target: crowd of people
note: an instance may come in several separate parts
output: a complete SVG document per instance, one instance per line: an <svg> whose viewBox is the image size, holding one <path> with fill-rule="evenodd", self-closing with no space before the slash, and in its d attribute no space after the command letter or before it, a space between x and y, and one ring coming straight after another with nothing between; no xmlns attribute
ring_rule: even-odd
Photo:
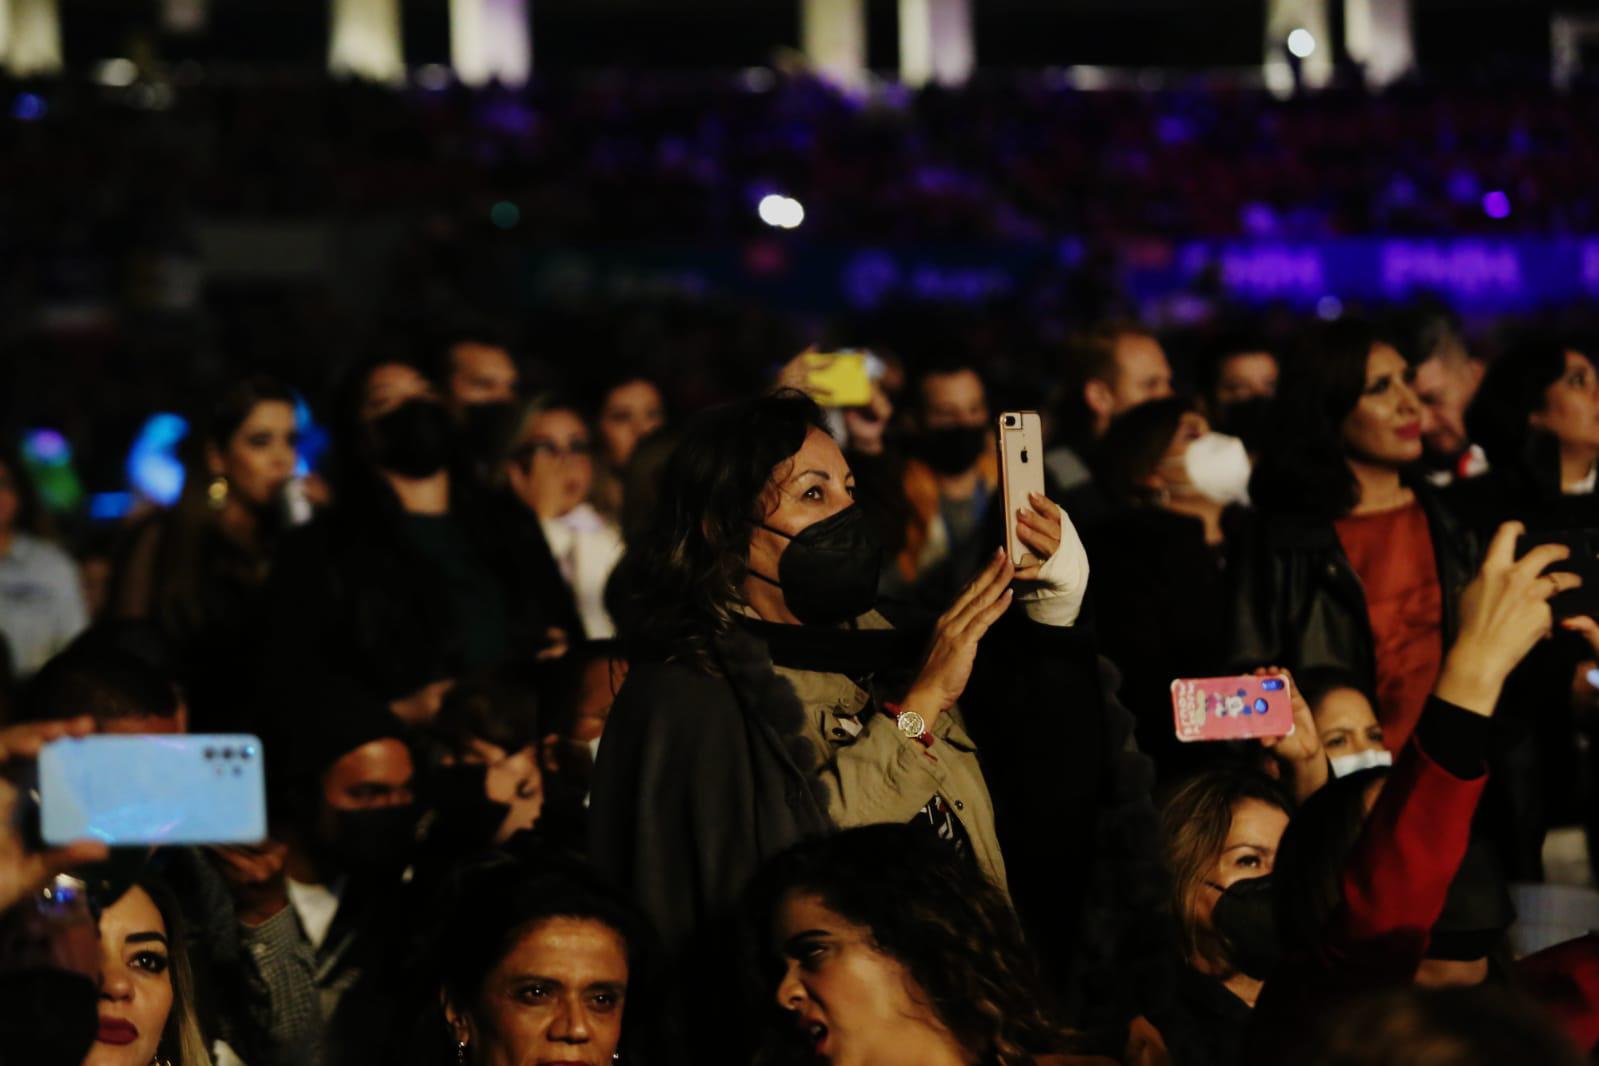
<svg viewBox="0 0 1599 1066"><path fill-rule="evenodd" d="M746 238L764 229L752 210L761 185L802 199L808 234L852 241L1029 241L1070 234L1089 238L1499 233L1588 233L1599 221L1587 175L1599 151L1592 93L1551 90L1546 77L1513 86L1403 85L1374 98L1363 90L1330 91L1280 100L1263 91L1176 84L1164 91L1085 91L1064 77L987 74L957 93L909 94L895 87L855 97L804 75L757 68L740 76L614 76L537 82L529 92L502 95L415 86L403 93L282 77L257 85L187 70L150 68L138 84L111 93L99 86L61 87L4 107L23 119L0 127L16 179L80 232L98 230L114 204L95 195L107 180L153 209L152 230L104 234L115 243L144 239L194 217L376 217L419 210L482 215L499 199L516 205L519 234L536 241L689 241ZM83 168L81 145L114 149L114 170ZM25 211L7 222L19 233L44 225L46 218ZM1503 210L1483 202L1494 191L1503 194Z"/></svg>
<svg viewBox="0 0 1599 1066"><path fill-rule="evenodd" d="M1424 315L1299 322L1290 346L1239 334L1178 376L1158 334L1130 319L1084 324L1027 406L1044 414L1046 490L1007 512L988 367L957 347L872 353L866 401L837 407L826 383L847 353L790 351L747 396L695 410L669 406L660 381L620 374L595 393L562 393L489 334L459 331L416 360L385 354L352 363L317 414L333 445L313 470L299 462L304 414L292 383L249 375L218 391L192 421L181 497L124 523L98 586L53 527L13 441L0 456L0 747L11 819L0 857L0 1061L68 1066L826 1061L837 1064L1579 1062L1599 1041L1599 939L1578 935L1537 952L1513 951L1511 887L1545 883L1553 854L1598 857L1593 730L1599 625L1581 579L1599 522L1599 373L1580 341L1539 329L1515 335L1491 361L1437 308ZM27 830L27 769L46 742L89 734L253 733L265 747L268 838L247 845L41 848ZM1244 674L1286 681L1295 725L1287 736L1189 743L1174 730L1172 681Z"/></svg>

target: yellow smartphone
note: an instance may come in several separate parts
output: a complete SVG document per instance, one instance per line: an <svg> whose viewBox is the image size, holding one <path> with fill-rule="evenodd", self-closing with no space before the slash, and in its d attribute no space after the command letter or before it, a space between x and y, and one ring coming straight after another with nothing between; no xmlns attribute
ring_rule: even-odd
<svg viewBox="0 0 1599 1066"><path fill-rule="evenodd" d="M871 399L871 381L865 352L832 352L828 353L810 353L804 356L806 368L806 388L820 404L826 407L858 407L868 405Z"/></svg>

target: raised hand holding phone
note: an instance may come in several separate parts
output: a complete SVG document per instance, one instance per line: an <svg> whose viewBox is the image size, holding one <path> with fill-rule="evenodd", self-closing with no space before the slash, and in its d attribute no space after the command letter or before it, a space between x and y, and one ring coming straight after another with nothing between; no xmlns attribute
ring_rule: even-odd
<svg viewBox="0 0 1599 1066"><path fill-rule="evenodd" d="M1577 574L1548 568L1570 557L1569 547L1557 543L1537 546L1518 559L1515 554L1519 537L1525 532L1521 522L1510 522L1500 526L1485 555L1480 571L1461 595L1459 632L1454 644L1447 652L1434 694L1449 703L1484 716L1492 715L1506 678L1538 641L1552 632L1554 620L1549 600L1559 593L1581 587L1582 580Z"/></svg>

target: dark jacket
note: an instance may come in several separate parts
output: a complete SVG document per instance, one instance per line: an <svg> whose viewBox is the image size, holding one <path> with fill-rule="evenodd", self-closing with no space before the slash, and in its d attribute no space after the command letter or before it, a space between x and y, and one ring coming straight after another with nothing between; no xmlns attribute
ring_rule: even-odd
<svg viewBox="0 0 1599 1066"><path fill-rule="evenodd" d="M1164 781L1197 769L1216 756L1216 745L1178 743L1174 732L1170 684L1176 678L1213 676L1226 666L1227 634L1218 617L1228 606L1226 576L1220 551L1207 544L1201 520L1155 507L1126 508L1082 531L1094 572L1090 588L1101 651L1117 665L1124 679L1120 697L1136 717L1139 749L1152 756ZM1226 511L1223 525L1229 533L1250 519L1241 508Z"/></svg>
<svg viewBox="0 0 1599 1066"><path fill-rule="evenodd" d="M766 642L743 630L716 639L713 651L720 677L677 663L635 663L612 709L595 773L590 822L591 859L632 892L657 924L679 981L726 981L739 899L760 863L807 836L832 831L816 751L800 737L804 711L790 687L779 681ZM1065 989L1076 984L1063 972L1078 961L1096 864L1120 868L1149 862L1155 848L1148 763L1131 748L1127 713L1103 699L1092 635L1086 629L1040 626L1015 609L986 635L961 706L984 767L1014 900L1033 943ZM1094 925L1101 935L1116 924L1100 913ZM1137 878L1118 879L1118 890Z"/></svg>
<svg viewBox="0 0 1599 1066"><path fill-rule="evenodd" d="M332 673L350 675L386 701L404 697L433 682L462 676L472 661L445 574L403 537L400 527L406 516L389 494L370 501L344 501L285 539L264 593L267 633L256 664L265 690ZM536 520L515 500L474 494L452 497L450 517L485 588L498 589L503 622L503 666L532 664L550 626L580 632L570 595L553 563Z"/></svg>
<svg viewBox="0 0 1599 1066"><path fill-rule="evenodd" d="M1230 669L1242 671L1265 665L1297 669L1331 666L1353 673L1372 691L1376 686L1375 645L1362 584L1341 545L1333 523L1325 518L1259 512L1229 544L1230 634L1227 645ZM1475 573L1480 553L1476 538L1456 520L1436 492L1424 484L1410 484L1427 517L1443 600L1442 627L1445 649L1454 641L1458 597Z"/></svg>

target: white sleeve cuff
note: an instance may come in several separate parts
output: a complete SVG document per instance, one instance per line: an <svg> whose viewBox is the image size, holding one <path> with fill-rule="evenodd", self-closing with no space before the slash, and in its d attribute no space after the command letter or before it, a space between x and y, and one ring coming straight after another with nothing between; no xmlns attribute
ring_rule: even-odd
<svg viewBox="0 0 1599 1066"><path fill-rule="evenodd" d="M1032 621L1047 625L1065 627L1074 625L1080 614L1086 594L1089 575L1089 561L1080 537L1066 512L1061 510L1062 533L1060 547L1042 567L1037 579L1019 597L1028 616Z"/></svg>

